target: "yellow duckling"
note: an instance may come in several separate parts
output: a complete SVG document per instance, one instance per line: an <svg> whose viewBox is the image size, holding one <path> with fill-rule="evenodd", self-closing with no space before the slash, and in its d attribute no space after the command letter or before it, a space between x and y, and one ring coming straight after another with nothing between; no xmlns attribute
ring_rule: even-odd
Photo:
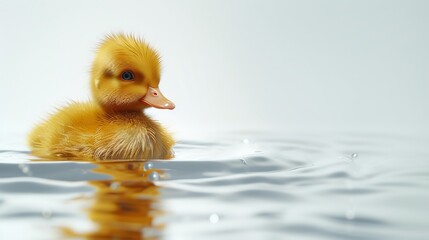
<svg viewBox="0 0 429 240"><path fill-rule="evenodd" d="M36 126L30 134L28 139L33 154L40 157L49 158L92 159L98 160L109 159L144 159L155 158L164 159L172 157L172 148L174 141L167 131L159 124L144 114L142 110L149 107L154 107L162 109L174 109L174 103L164 97L158 88L160 80L160 59L156 51L139 39L129 35L117 34L108 36L101 44L96 54L91 73L91 88L93 101L82 103L74 102L59 110L42 123Z"/></svg>

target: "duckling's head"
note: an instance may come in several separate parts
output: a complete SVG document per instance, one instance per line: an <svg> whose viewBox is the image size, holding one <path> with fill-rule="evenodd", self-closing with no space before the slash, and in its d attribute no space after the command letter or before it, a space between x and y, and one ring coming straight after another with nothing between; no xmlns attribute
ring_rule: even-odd
<svg viewBox="0 0 429 240"><path fill-rule="evenodd" d="M160 58L156 51L149 46L143 41L131 35L119 34L110 35L103 41L99 47L92 67L91 76L91 88L92 94L95 100L103 109L111 111L139 111L150 106L162 109L174 109L174 103L164 97L158 87L160 80Z"/></svg>

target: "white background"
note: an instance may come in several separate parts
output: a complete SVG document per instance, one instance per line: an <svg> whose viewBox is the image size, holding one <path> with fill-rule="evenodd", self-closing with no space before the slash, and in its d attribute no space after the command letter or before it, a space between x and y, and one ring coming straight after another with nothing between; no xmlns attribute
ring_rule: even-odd
<svg viewBox="0 0 429 240"><path fill-rule="evenodd" d="M143 37L160 52L163 58L163 73L160 87L165 95L177 104L175 111L157 110L148 111L181 137L193 132L215 131L237 129L257 130L270 129L309 131L329 130L352 131L404 130L417 132L428 131L429 113L429 1L342 1L308 1L251 1L247 0L201 1L90 1L84 0L62 1L52 0L45 1L0 0L0 141L6 141L9 133L26 134L32 126L58 107L71 100L89 100L88 74L96 45L107 33L124 32Z"/></svg>

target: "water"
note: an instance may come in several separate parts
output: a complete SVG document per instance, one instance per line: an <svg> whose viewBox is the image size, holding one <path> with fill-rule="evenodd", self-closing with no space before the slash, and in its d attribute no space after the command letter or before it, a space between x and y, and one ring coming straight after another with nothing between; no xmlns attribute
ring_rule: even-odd
<svg viewBox="0 0 429 240"><path fill-rule="evenodd" d="M392 134L306 134L234 133L213 140L201 139L181 140L175 148L176 158L169 161L120 161L100 162L44 161L30 156L24 146L2 147L0 154L0 239L223 239L302 239L306 240L341 239L391 239L429 239L429 138L423 136Z"/></svg>

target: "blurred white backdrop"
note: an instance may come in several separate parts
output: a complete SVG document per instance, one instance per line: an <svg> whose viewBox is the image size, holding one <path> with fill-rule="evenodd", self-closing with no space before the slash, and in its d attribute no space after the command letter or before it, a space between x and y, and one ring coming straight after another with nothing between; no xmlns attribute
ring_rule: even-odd
<svg viewBox="0 0 429 240"><path fill-rule="evenodd" d="M55 108L71 100L89 100L88 72L97 43L108 33L117 32L133 33L146 39L163 55L163 72L160 86L166 96L177 104L175 111L149 110L150 114L166 125L180 137L192 132L218 131L235 129L254 130L272 129L316 131L326 129L359 131L363 130L396 129L415 131L428 131L429 107L429 1L399 1L387 0L353 1L331 0L262 1L236 0L209 1L193 0L170 1L54 0L0 0L0 7L0 115L0 130L2 142L10 132L23 134Z"/></svg>

